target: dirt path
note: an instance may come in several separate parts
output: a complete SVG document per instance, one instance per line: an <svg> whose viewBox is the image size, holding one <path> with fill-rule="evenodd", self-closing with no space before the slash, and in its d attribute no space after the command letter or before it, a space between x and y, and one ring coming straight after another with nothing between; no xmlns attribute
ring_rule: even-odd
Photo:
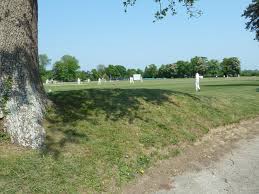
<svg viewBox="0 0 259 194"><path fill-rule="evenodd" d="M241 141L239 144L239 148L232 151L232 153L226 155L223 159L208 167L204 169L199 172L191 172L185 173L181 176L173 177L172 187L169 191L162 190L155 193L159 194L180 193L186 194L187 193L247 193L259 193L259 136L254 139Z"/></svg>
<svg viewBox="0 0 259 194"><path fill-rule="evenodd" d="M166 161L161 162L147 172L144 176L140 177L132 184L124 188L120 193L155 193L159 194L174 193L259 193L259 118L254 119L229 126L217 128L212 130L199 141L192 145L183 145L182 148L183 151L181 155Z"/></svg>

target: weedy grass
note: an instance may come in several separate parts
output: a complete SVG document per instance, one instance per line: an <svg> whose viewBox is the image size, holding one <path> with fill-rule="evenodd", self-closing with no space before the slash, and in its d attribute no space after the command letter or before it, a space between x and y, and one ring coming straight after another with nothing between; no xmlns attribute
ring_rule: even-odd
<svg viewBox="0 0 259 194"><path fill-rule="evenodd" d="M204 79L201 83L201 93L194 92L194 80L190 79L156 80L131 85L127 82L120 82L104 83L100 86L95 82L78 86L70 84L64 85L54 85L46 86L46 90L53 90L48 95L53 104L47 112L44 123L45 128L47 132L46 145L42 150L38 151L18 147L9 143L8 138L5 134L0 133L0 192L7 193L82 193L108 192L127 183L135 177L142 174L158 160L167 159L178 155L182 151L177 148L181 143L188 142L192 143L206 133L212 128L236 122L259 115L259 81L255 78L232 78L227 79Z"/></svg>

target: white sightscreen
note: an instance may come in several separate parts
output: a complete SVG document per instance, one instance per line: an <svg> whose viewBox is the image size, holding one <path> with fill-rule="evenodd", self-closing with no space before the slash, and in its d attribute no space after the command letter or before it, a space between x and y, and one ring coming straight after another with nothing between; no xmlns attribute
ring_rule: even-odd
<svg viewBox="0 0 259 194"><path fill-rule="evenodd" d="M141 79L141 74L134 74L133 77L134 81L140 81Z"/></svg>

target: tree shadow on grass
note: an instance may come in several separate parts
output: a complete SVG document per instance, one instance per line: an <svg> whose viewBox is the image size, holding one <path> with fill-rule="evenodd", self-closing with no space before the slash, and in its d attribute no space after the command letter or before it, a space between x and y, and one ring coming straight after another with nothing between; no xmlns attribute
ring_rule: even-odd
<svg viewBox="0 0 259 194"><path fill-rule="evenodd" d="M187 93L175 91L156 89L88 89L84 90L77 90L56 92L49 94L49 98L53 103L53 107L50 114L47 114L46 119L50 126L48 129L51 135L47 135L46 145L42 152L44 155L49 153L53 155L57 158L66 144L71 143L77 144L82 141L85 142L89 140L87 135L79 132L79 130L72 128L74 122L81 121L86 121L94 125L98 125L98 119L100 115L104 115L106 121L110 121L115 122L121 119L126 119L130 124L136 119L143 120L143 113L139 114L140 109L143 109L143 103L149 103L160 106L164 103L169 103L178 106L180 105L171 98L171 96L184 96L196 101L200 101L200 97Z"/></svg>
<svg viewBox="0 0 259 194"><path fill-rule="evenodd" d="M56 160L59 157L62 150L65 146L66 144L70 143L77 144L81 142L79 141L88 141L89 139L87 135L83 133L77 132L76 129L67 129L53 128L53 127L48 129L53 133L51 134L58 133L60 134L58 135L53 137L52 135L47 135L46 137L45 144L42 148L40 153L41 153L42 156L45 155L49 154L53 156Z"/></svg>
<svg viewBox="0 0 259 194"><path fill-rule="evenodd" d="M72 91L56 92L49 95L49 99L54 103L56 112L60 117L64 123L69 122L80 120L86 120L96 122L95 118L98 114L103 113L106 115L106 120L116 121L123 118L128 118L130 124L136 117L136 114L141 107L141 100L151 104L160 105L165 102L168 102L177 106L179 105L169 98L171 95L178 96L186 96L195 100L201 100L198 96L187 93L175 91L156 89L88 89L86 90L76 90ZM54 122L56 121L50 120L48 121Z"/></svg>

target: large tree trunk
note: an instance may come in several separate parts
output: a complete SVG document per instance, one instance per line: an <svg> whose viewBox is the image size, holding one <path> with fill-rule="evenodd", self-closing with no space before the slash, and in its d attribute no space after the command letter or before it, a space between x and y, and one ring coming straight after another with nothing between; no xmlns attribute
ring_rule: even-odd
<svg viewBox="0 0 259 194"><path fill-rule="evenodd" d="M4 128L4 130L10 134L12 142L26 147L39 148L44 142L45 133L41 122L43 118L45 96L42 83L40 79L38 60L38 9L37 0L0 0L0 115Z"/></svg>

